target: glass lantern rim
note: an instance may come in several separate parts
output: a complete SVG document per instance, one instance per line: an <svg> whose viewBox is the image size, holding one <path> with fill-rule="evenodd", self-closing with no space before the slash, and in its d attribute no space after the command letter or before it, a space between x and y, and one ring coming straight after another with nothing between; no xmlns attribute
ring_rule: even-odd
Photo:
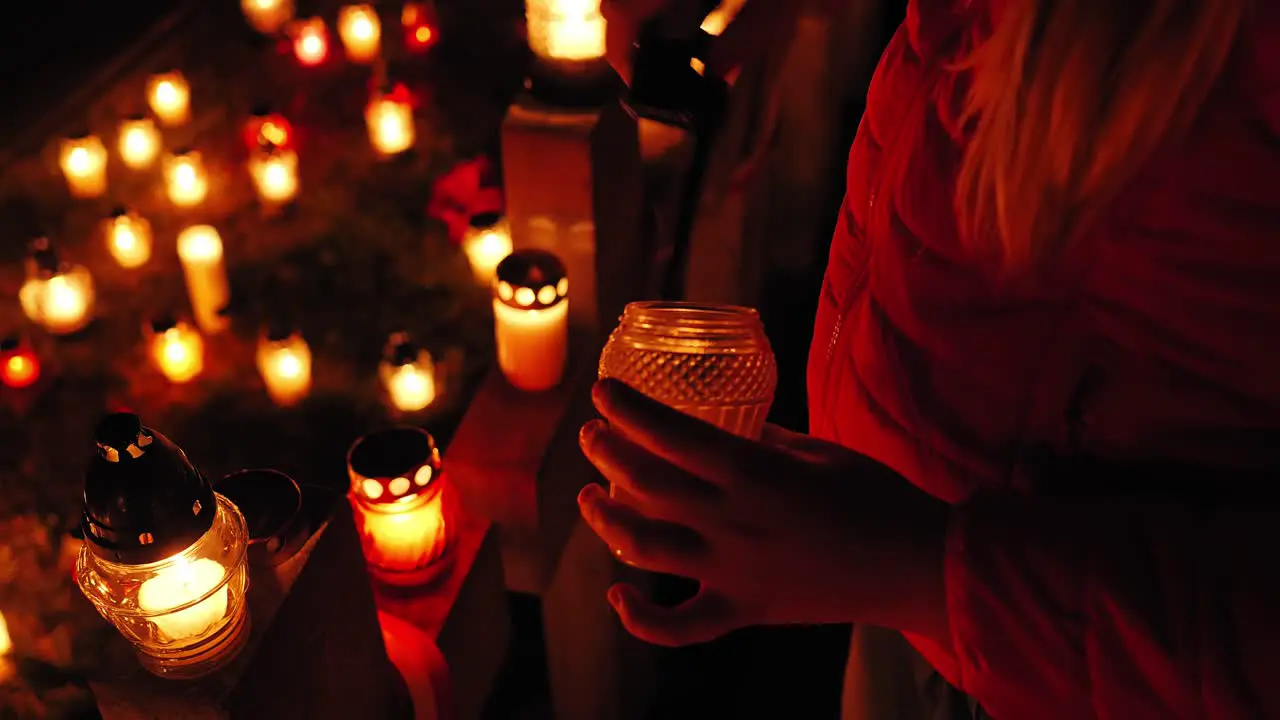
<svg viewBox="0 0 1280 720"><path fill-rule="evenodd" d="M200 604L229 584L240 566L247 564L247 553L243 553L238 563L224 569L223 578L207 592L181 605L154 611L147 611L127 606L118 606L112 609L118 616L127 617L148 618L170 615ZM159 569L172 563L177 559L189 553L204 540L206 536L202 536L189 546L171 556L154 562L135 565L114 562L93 554L86 546L81 549L81 563L87 553L92 558L93 564L108 570L133 573ZM215 491L214 497L220 508L231 513L233 522L237 523L245 535L247 548L248 538L247 522L238 508L230 499Z"/></svg>

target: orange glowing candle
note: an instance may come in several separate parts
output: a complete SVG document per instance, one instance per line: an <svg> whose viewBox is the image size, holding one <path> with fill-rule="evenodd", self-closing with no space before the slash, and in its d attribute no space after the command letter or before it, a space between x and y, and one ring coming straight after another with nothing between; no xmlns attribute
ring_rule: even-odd
<svg viewBox="0 0 1280 720"><path fill-rule="evenodd" d="M370 63L377 59L380 52L381 36L381 26L379 17L372 5L349 5L340 9L338 15L338 31L348 59L356 63Z"/></svg>
<svg viewBox="0 0 1280 720"><path fill-rule="evenodd" d="M186 78L181 72L177 70L153 75L148 81L148 98L152 111L162 124L169 126L177 126L185 124L190 118L190 88Z"/></svg>
<svg viewBox="0 0 1280 720"><path fill-rule="evenodd" d="M414 52L421 52L434 44L436 38L434 16L434 6L428 3L418 2L407 2L402 9L401 22L404 35L404 43L407 49Z"/></svg>
<svg viewBox="0 0 1280 720"><path fill-rule="evenodd" d="M537 250L523 250L513 253L500 263L496 272L495 295L493 302L498 363L507 380L516 388L528 391L543 391L558 385L564 374L568 350L568 281L565 269L560 260L550 253Z"/></svg>
<svg viewBox="0 0 1280 720"><path fill-rule="evenodd" d="M72 196L82 198L91 198L103 195L107 188L107 152L101 140L92 134L79 137L66 139L62 142L60 154L60 165Z"/></svg>
<svg viewBox="0 0 1280 720"><path fill-rule="evenodd" d="M257 363L259 371L269 395L274 403L282 407L293 406L306 397L311 387L312 353L307 343L300 334L268 333L260 340L257 352Z"/></svg>
<svg viewBox="0 0 1280 720"><path fill-rule="evenodd" d="M282 205L291 202L297 195L299 183L298 176L298 158L296 152L289 150L277 150L255 152L249 159L248 166L256 188L259 199L266 205Z"/></svg>
<svg viewBox="0 0 1280 720"><path fill-rule="evenodd" d="M470 226L464 237L462 245L477 282L486 286L492 283L495 271L499 263L513 252L513 243L508 225L504 219L497 215L481 215L473 218Z"/></svg>
<svg viewBox="0 0 1280 720"><path fill-rule="evenodd" d="M178 151L165 159L165 177L168 197L175 206L182 208L196 207L205 201L208 193L208 178L200 153L193 151Z"/></svg>
<svg viewBox="0 0 1280 720"><path fill-rule="evenodd" d="M128 167L135 170L144 169L151 166L158 156L161 145L160 133L153 120L148 117L134 117L123 121L120 126L118 137L118 149L122 162Z"/></svg>
<svg viewBox="0 0 1280 720"><path fill-rule="evenodd" d="M152 248L152 231L149 222L135 213L129 212L123 209L118 209L102 224L109 252L121 267L128 269L140 267L150 259Z"/></svg>
<svg viewBox="0 0 1280 720"><path fill-rule="evenodd" d="M38 359L32 350L28 347L16 336L11 336L0 341L0 381L9 388L20 389L31 386L40 378L40 367Z"/></svg>
<svg viewBox="0 0 1280 720"><path fill-rule="evenodd" d="M241 0L242 9L248 23L258 32L268 35L278 32L294 15L294 0Z"/></svg>
<svg viewBox="0 0 1280 720"><path fill-rule="evenodd" d="M319 17L296 21L293 25L291 31L295 56L301 64L308 66L320 65L327 59L329 40L324 20Z"/></svg>
<svg viewBox="0 0 1280 720"><path fill-rule="evenodd" d="M221 238L216 229L208 225L197 225L186 228L177 237L177 251L187 285L190 302L197 324L205 333L212 334L225 329L228 320L221 314L229 299L229 287L223 257L223 247Z"/></svg>
<svg viewBox="0 0 1280 720"><path fill-rule="evenodd" d="M204 350L203 341L199 333L187 323L168 319L161 319L152 324L151 354L156 366L167 379L176 384L188 383L203 371Z"/></svg>
<svg viewBox="0 0 1280 720"><path fill-rule="evenodd" d="M399 84L386 93L375 94L366 109L366 121L371 143L375 150L384 157L389 157L406 151L414 145L416 138L414 119L407 89Z"/></svg>

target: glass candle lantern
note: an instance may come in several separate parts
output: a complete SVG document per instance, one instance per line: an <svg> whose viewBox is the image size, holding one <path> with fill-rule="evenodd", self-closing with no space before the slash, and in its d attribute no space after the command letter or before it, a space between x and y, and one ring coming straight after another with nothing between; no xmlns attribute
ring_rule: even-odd
<svg viewBox="0 0 1280 720"><path fill-rule="evenodd" d="M269 396L275 404L284 407L295 405L308 395L311 387L312 352L301 334L272 327L263 335L259 342L256 354L257 366Z"/></svg>
<svg viewBox="0 0 1280 720"><path fill-rule="evenodd" d="M317 17L295 21L289 28L295 56L301 65L310 66L316 66L322 64L327 59L329 51L329 44L328 33L323 19Z"/></svg>
<svg viewBox="0 0 1280 720"><path fill-rule="evenodd" d="M73 197L84 198L98 197L104 194L107 188L107 154L104 144L97 136L86 135L65 139L60 145L59 164L67 183L69 191Z"/></svg>
<svg viewBox="0 0 1280 720"><path fill-rule="evenodd" d="M153 120L145 116L134 116L121 122L118 134L118 149L122 162L131 169L138 170L150 167L158 156L161 146L161 135Z"/></svg>
<svg viewBox="0 0 1280 720"><path fill-rule="evenodd" d="M294 150L293 128L290 122L282 114L272 111L268 106L258 106L252 113L244 128L244 140L247 151L251 154L263 151Z"/></svg>
<svg viewBox="0 0 1280 720"><path fill-rule="evenodd" d="M152 111L162 124L170 127L183 125L190 120L190 88L187 80L181 71L176 70L154 75L149 78L147 86L148 101Z"/></svg>
<svg viewBox="0 0 1280 720"><path fill-rule="evenodd" d="M568 353L568 281L564 265L556 256L546 251L526 249L514 252L497 266L493 305L499 367L512 386L525 391L542 391L557 386L563 377Z"/></svg>
<svg viewBox="0 0 1280 720"><path fill-rule="evenodd" d="M166 189L170 201L177 207L188 208L197 206L204 202L208 193L208 180L202 157L198 151L181 150L165 158L164 166Z"/></svg>
<svg viewBox="0 0 1280 720"><path fill-rule="evenodd" d="M411 413L425 409L434 401L436 394L435 367L430 353L411 342L406 333L392 334L379 369L379 373L392 406L400 412Z"/></svg>
<svg viewBox="0 0 1280 720"><path fill-rule="evenodd" d="M229 300L229 287L223 257L223 247L221 238L216 229L208 225L196 225L184 229L177 238L177 250L187 286L190 303L197 324L205 333L212 334L220 331L226 327L227 321L222 312Z"/></svg>
<svg viewBox="0 0 1280 720"><path fill-rule="evenodd" d="M365 117L371 144L377 153L384 157L394 156L410 149L415 144L416 134L411 99L407 88L402 85L396 85L383 92L375 93L366 108Z"/></svg>
<svg viewBox="0 0 1280 720"><path fill-rule="evenodd" d="M278 206L287 204L293 201L297 195L299 183L297 153L291 150L276 149L272 150L260 150L251 155L248 162L248 167L260 201L267 206Z"/></svg>
<svg viewBox="0 0 1280 720"><path fill-rule="evenodd" d="M242 10L248 23L257 31L263 34L270 35L277 33L294 17L294 0L241 0Z"/></svg>
<svg viewBox="0 0 1280 720"><path fill-rule="evenodd" d="M109 252L120 266L127 269L137 268L147 263L151 255L153 238L150 223L139 215L119 207L102 223L103 233Z"/></svg>
<svg viewBox="0 0 1280 720"><path fill-rule="evenodd" d="M28 258L26 280L19 291L20 304L28 317L51 334L62 335L73 333L83 328L92 320L95 294L92 276L84 266L68 264L62 261L47 239L41 238L32 244L32 252Z"/></svg>
<svg viewBox="0 0 1280 720"><path fill-rule="evenodd" d="M513 243L509 226L502 216L495 214L486 214L473 217L462 242L463 248L477 282L487 286L492 284L497 265L513 251Z"/></svg>
<svg viewBox="0 0 1280 720"><path fill-rule="evenodd" d="M39 380L40 372L40 366L38 358L28 345L18 336L10 336L0 340L0 381L7 387L14 389L20 389L29 387Z"/></svg>
<svg viewBox="0 0 1280 720"><path fill-rule="evenodd" d="M601 59L605 53L606 22L600 11L600 0L527 0L527 24L530 47L540 59L555 61L587 61Z"/></svg>
<svg viewBox="0 0 1280 720"><path fill-rule="evenodd" d="M373 576L385 583L401 586L417 585L429 579L436 569L433 565L445 552L448 546L450 521L445 504L445 480L439 451L430 435L419 428L402 427L369 434L356 441L349 450L347 461L351 486L349 494L366 558Z"/></svg>
<svg viewBox="0 0 1280 720"><path fill-rule="evenodd" d="M198 331L187 323L170 318L160 318L151 323L147 334L150 346L150 354L157 369L171 382L177 384L184 384L196 378L203 370L204 350L203 341Z"/></svg>
<svg viewBox="0 0 1280 720"><path fill-rule="evenodd" d="M354 63L371 63L379 57L381 42L381 23L376 11L370 4L343 6L338 12L337 21L338 32L344 47L347 58Z"/></svg>
<svg viewBox="0 0 1280 720"><path fill-rule="evenodd" d="M158 432L143 426L136 415L121 413L106 417L96 431L97 452L86 475L81 528L85 539L77 561L76 579L80 589L102 615L132 644L143 666L157 675L174 678L200 678L228 664L244 646L249 632L246 604L248 532L244 518L234 504L214 491L201 473L190 464L182 450Z"/></svg>
<svg viewBox="0 0 1280 720"><path fill-rule="evenodd" d="M776 390L777 370L774 356L758 315L753 309L732 306L673 302L643 302L628 304L616 330L611 335L600 357L599 376L618 379L656 400L737 435L759 439Z"/></svg>
<svg viewBox="0 0 1280 720"><path fill-rule="evenodd" d="M406 2L402 9L401 22L405 48L412 52L423 52L434 44L436 40L436 16L434 4L429 2Z"/></svg>

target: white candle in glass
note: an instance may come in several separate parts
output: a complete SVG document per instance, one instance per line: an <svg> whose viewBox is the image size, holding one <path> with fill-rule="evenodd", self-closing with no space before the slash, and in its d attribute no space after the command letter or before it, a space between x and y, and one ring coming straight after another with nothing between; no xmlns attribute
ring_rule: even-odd
<svg viewBox="0 0 1280 720"><path fill-rule="evenodd" d="M161 145L160 133L153 120L147 117L138 117L124 120L119 127L118 149L122 162L131 169L140 170L151 166L157 158Z"/></svg>
<svg viewBox="0 0 1280 720"><path fill-rule="evenodd" d="M89 198L101 196L107 191L107 152L101 140L93 134L81 137L65 139L61 144L60 157L60 165L71 193L74 197Z"/></svg>
<svg viewBox="0 0 1280 720"><path fill-rule="evenodd" d="M416 136L411 104L403 91L394 91L388 94L374 96L366 109L366 121L371 143L377 153L385 157L393 156L408 150L415 144Z"/></svg>
<svg viewBox="0 0 1280 720"><path fill-rule="evenodd" d="M132 212L118 211L104 222L104 232L109 252L121 267L128 269L140 267L148 261L152 250L152 231L148 221Z"/></svg>
<svg viewBox="0 0 1280 720"><path fill-rule="evenodd" d="M197 331L185 323L178 322L168 327L156 328L156 333L152 339L152 356L157 367L166 378L175 384L183 384L191 381L202 372L204 350L202 338Z"/></svg>
<svg viewBox="0 0 1280 720"><path fill-rule="evenodd" d="M140 610L149 615L149 620L154 623L163 639L185 645L195 644L218 625L226 616L228 604L227 586L221 584L227 570L216 561L208 558L200 558L193 561L180 559L171 566L165 567L139 587L137 598Z"/></svg>
<svg viewBox="0 0 1280 720"><path fill-rule="evenodd" d="M348 59L356 63L371 63L377 59L380 51L381 29L380 20L373 6L363 4L347 6L340 9L338 15L338 31Z"/></svg>
<svg viewBox="0 0 1280 720"><path fill-rule="evenodd" d="M190 88L186 78L181 72L176 70L151 76L148 81L147 91L149 103L152 111L162 124L169 126L177 126L185 124L190 119Z"/></svg>
<svg viewBox="0 0 1280 720"><path fill-rule="evenodd" d="M568 356L568 283L563 264L553 254L537 250L519 250L498 265L493 304L498 359L500 368L509 382L518 389L529 391L547 390L559 384L563 376Z"/></svg>
<svg viewBox="0 0 1280 720"><path fill-rule="evenodd" d="M269 35L279 32L294 15L294 5L293 0L242 0L242 9L249 24L258 32Z"/></svg>
<svg viewBox="0 0 1280 720"><path fill-rule="evenodd" d="M377 566L392 571L407 571L422 566L425 560L439 556L445 542L445 523L443 515L442 499L443 493L438 491L425 502L402 509L391 506L384 511L366 510L363 514L364 530L371 539L373 547L369 559Z"/></svg>
<svg viewBox="0 0 1280 720"><path fill-rule="evenodd" d="M307 396L311 387L312 354L308 345L299 333L275 341L266 335L261 339L257 352L257 365L267 391L273 402L284 407L294 405Z"/></svg>
<svg viewBox="0 0 1280 720"><path fill-rule="evenodd" d="M606 22L600 11L600 0L529 0L527 16L530 46L537 56L553 60L580 61L592 60L604 56L606 44Z"/></svg>
<svg viewBox="0 0 1280 720"><path fill-rule="evenodd" d="M223 259L223 245L217 230L208 225L196 225L187 228L179 234L177 242L178 253L185 277L193 313L198 325L205 333L213 334L225 329L228 320L220 314L229 299L229 287Z"/></svg>
<svg viewBox="0 0 1280 720"><path fill-rule="evenodd" d="M498 216L480 216L474 219L463 240L463 248L476 279L480 284L487 285L493 282L494 274L499 263L513 252L513 242L509 228L505 220Z"/></svg>
<svg viewBox="0 0 1280 720"><path fill-rule="evenodd" d="M289 150L277 150L269 152L257 152L252 155L248 164L260 200L266 205L281 205L289 203L296 197L299 185L298 174L298 158L296 152Z"/></svg>
<svg viewBox="0 0 1280 720"><path fill-rule="evenodd" d="M208 179L200 153L191 151L172 154L165 160L165 175L168 197L175 206L183 208L193 207L202 204L208 193Z"/></svg>

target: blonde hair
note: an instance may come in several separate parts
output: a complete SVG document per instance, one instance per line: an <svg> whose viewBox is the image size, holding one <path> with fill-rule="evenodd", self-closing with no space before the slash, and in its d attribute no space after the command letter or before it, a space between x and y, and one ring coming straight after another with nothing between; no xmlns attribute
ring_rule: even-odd
<svg viewBox="0 0 1280 720"><path fill-rule="evenodd" d="M1063 248L1112 200L1162 142L1189 129L1227 61L1253 0L1004 0L991 33L961 63L973 72L962 119L974 130L956 183L956 209L966 241L976 250L996 253L1005 268L1033 266Z"/></svg>

